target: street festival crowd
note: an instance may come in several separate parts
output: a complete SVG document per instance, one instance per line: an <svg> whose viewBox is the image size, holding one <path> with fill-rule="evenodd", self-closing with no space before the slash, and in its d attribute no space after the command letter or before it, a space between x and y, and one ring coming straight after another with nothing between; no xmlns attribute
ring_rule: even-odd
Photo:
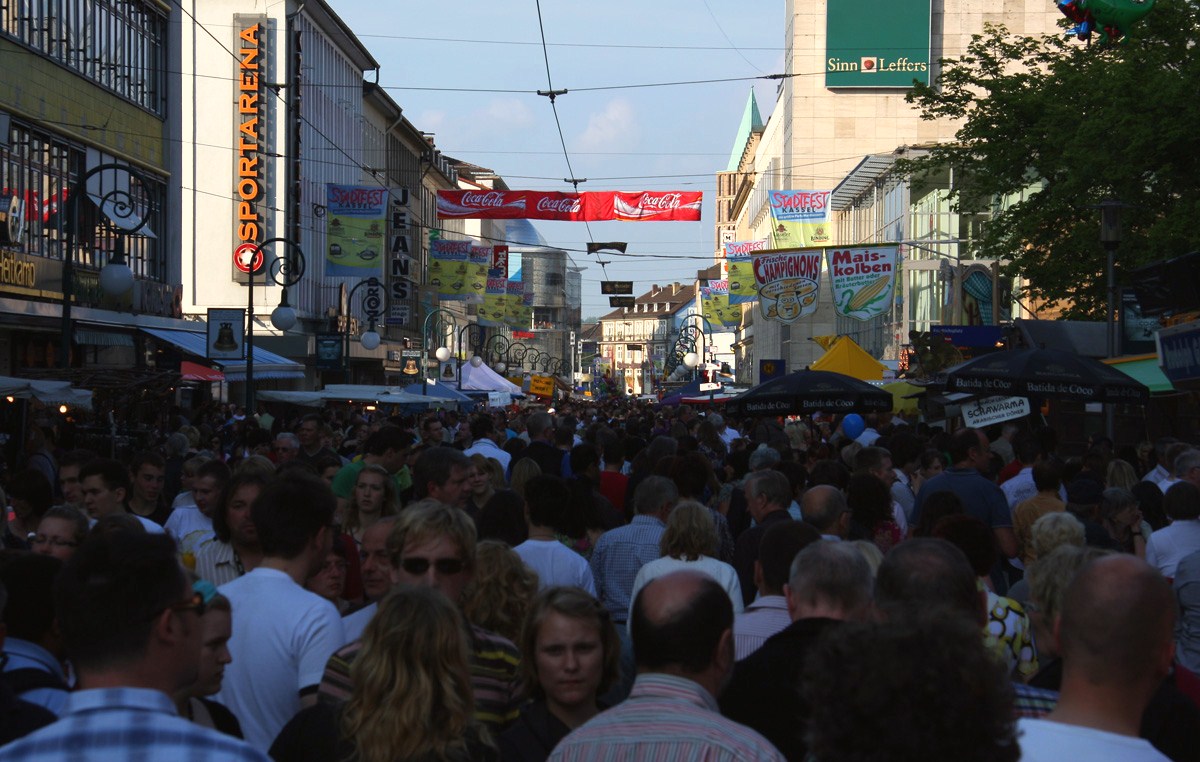
<svg viewBox="0 0 1200 762"><path fill-rule="evenodd" d="M21 462L7 464L0 599L4 637L0 705L0 760L639 760L1184 760L1200 754L1200 448L1183 441L1114 442L1095 436L1082 457L1062 458L1054 430L1025 423L947 431L888 414L855 422L827 416L751 419L617 400L461 414L448 411L393 416L350 410L281 417L219 404L175 421L161 445L122 462L57 446L52 432L31 426Z"/></svg>

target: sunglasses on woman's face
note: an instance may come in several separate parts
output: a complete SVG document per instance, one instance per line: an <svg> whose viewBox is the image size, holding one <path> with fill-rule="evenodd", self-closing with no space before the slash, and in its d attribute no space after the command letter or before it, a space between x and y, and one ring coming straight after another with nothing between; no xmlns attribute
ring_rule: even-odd
<svg viewBox="0 0 1200 762"><path fill-rule="evenodd" d="M461 573L465 568L465 561L455 558L444 558L433 560L425 558L406 558L401 561L400 565L406 573L416 576L425 575L431 566L435 568L438 574L450 576Z"/></svg>

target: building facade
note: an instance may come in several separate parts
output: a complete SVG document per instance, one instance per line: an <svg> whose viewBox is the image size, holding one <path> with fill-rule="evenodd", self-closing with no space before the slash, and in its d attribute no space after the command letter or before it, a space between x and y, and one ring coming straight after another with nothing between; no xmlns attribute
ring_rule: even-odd
<svg viewBox="0 0 1200 762"><path fill-rule="evenodd" d="M0 374L81 380L97 369L121 370L130 384L158 376L153 343L144 330L180 326L180 261L171 244L179 223L167 205L172 148L167 129L170 89L168 78L170 5L156 0L61 0L36 4L0 4L0 52L5 62L5 76L0 79L0 314ZM115 271L122 256L133 274L132 287L101 276Z"/></svg>
<svg viewBox="0 0 1200 762"><path fill-rule="evenodd" d="M772 227L769 200L770 190L840 190L843 214L857 192L845 180L864 179L876 162L864 162L864 157L889 156L900 147L952 141L959 124L946 119L924 120L915 106L905 102L907 88L869 73L868 60L880 76L899 70L910 81L915 75L934 83L940 72L939 59L962 56L973 34L982 32L985 23L1003 24L1012 32L1031 35L1055 33L1061 15L1053 4L1032 0L1016 0L999 8L970 0L935 3L908 0L894 5L918 16L928 13L928 35L920 41L925 53L910 58L892 59L882 41L876 50L865 41L854 58L834 54L853 43L856 34L867 40L892 33L881 19L871 15L847 20L838 15L845 9L826 0L808 3L787 0L784 33L786 74L803 74L782 79L772 113L761 130L739 130L732 153L742 158L718 177L720 196L729 199L727 210L718 209L717 234L741 241L769 239ZM750 382L757 382L757 365L760 360L784 360L788 371L804 368L824 352L810 337L842 332L872 347L880 356L897 342L877 325L854 325L836 317L828 288L823 283L816 312L791 324L761 318L753 304L744 307L744 320L735 345L739 366L750 371ZM868 222L863 215L844 215L833 227L833 245L911 241L926 247L918 238L931 232L918 229L915 212L921 203L936 206L945 194L931 193L917 198L895 191L885 198L892 221L903 219L907 225ZM916 249L936 260L955 266L967 255L960 245L952 251L937 243L933 252ZM911 298L915 301L935 299L938 287L920 282ZM969 229L983 219L958 220ZM904 210L894 206L903 202L911 208Z"/></svg>
<svg viewBox="0 0 1200 762"><path fill-rule="evenodd" d="M653 394L664 380L668 356L672 350L685 315L695 309L696 286L674 283L664 286L653 285L649 291L637 297L633 306L618 308L600 318L600 334L597 346L598 351L590 371L595 378L614 378L617 388L629 395Z"/></svg>

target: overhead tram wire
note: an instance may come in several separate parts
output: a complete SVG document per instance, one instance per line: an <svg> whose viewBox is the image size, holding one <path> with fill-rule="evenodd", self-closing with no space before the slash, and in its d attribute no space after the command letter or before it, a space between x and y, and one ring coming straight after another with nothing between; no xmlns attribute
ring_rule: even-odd
<svg viewBox="0 0 1200 762"><path fill-rule="evenodd" d="M572 166L556 104L557 95L568 93L566 89L556 91L553 85L547 47L542 14L540 6L540 0L535 0L540 38L542 43L542 49L547 81L547 90L537 92L548 98L551 106L565 161L568 171L568 177L563 180L571 184L577 193L580 182L586 182L586 178L581 179L576 176ZM584 222L588 235L589 242L595 242L588 222L585 218ZM573 266L579 267L569 253L567 255ZM605 266L601 265L603 271Z"/></svg>

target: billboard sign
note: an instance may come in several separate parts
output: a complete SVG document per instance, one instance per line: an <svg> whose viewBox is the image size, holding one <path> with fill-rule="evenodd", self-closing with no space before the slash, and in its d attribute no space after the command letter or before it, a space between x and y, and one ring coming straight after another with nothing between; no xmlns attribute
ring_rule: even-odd
<svg viewBox="0 0 1200 762"><path fill-rule="evenodd" d="M911 88L914 79L929 85L931 64L931 0L839 0L828 3L826 25L825 84L827 88Z"/></svg>

